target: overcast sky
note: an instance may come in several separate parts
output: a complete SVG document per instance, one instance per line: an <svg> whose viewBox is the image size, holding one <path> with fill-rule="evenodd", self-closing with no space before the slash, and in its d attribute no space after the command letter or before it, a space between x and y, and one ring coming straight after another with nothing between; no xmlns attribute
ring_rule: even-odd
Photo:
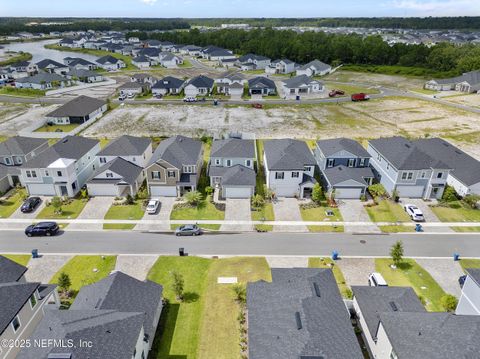
<svg viewBox="0 0 480 359"><path fill-rule="evenodd" d="M0 0L0 16L60 17L64 16L81 17L217 17L367 17L390 16L480 16L480 0L342 0L338 1L324 0Z"/></svg>

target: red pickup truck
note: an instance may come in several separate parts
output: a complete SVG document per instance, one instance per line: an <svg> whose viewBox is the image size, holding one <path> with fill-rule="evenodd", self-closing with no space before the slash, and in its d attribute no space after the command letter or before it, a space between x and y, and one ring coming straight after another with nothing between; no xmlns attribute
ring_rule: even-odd
<svg viewBox="0 0 480 359"><path fill-rule="evenodd" d="M366 101L370 99L370 98L367 94L363 93L356 93L351 95L351 100L355 102L358 101Z"/></svg>

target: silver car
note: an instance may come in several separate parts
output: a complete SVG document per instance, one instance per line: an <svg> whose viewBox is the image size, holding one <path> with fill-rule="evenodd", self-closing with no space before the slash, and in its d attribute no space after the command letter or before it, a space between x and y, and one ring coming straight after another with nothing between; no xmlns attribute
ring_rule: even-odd
<svg viewBox="0 0 480 359"><path fill-rule="evenodd" d="M178 227L175 231L175 235L178 236L195 236L203 234L201 228L194 224L188 224Z"/></svg>

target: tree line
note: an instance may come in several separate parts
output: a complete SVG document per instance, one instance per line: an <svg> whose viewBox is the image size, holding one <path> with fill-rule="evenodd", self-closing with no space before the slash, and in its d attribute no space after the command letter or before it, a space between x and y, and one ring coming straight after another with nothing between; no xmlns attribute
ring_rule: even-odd
<svg viewBox="0 0 480 359"><path fill-rule="evenodd" d="M285 58L303 64L315 59L334 65L340 64L371 65L392 65L410 67L420 67L439 72L444 76L453 76L468 71L480 69L480 46L471 44L463 45L456 45L448 43L443 43L430 47L421 44L415 45L399 44L389 45L379 36L363 36L356 34L329 34L322 32L307 32L299 33L289 30L275 30L269 28L249 30L226 29L203 32L197 30L156 33L136 32L128 33L127 37L136 36L143 40L149 38L164 41L169 41L179 44L193 44L199 46L214 45L232 50L237 54L253 53L274 59Z"/></svg>

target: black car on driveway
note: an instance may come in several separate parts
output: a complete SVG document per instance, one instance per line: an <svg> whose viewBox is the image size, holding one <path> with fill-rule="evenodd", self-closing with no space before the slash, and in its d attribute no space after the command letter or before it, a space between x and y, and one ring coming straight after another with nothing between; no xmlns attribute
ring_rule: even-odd
<svg viewBox="0 0 480 359"><path fill-rule="evenodd" d="M21 207L21 212L25 213L29 213L33 211L41 202L41 199L38 197L28 197L24 202Z"/></svg>
<svg viewBox="0 0 480 359"><path fill-rule="evenodd" d="M57 234L59 230L59 225L55 222L39 222L39 223L28 226L25 230L25 234L29 237L36 236L51 236Z"/></svg>

